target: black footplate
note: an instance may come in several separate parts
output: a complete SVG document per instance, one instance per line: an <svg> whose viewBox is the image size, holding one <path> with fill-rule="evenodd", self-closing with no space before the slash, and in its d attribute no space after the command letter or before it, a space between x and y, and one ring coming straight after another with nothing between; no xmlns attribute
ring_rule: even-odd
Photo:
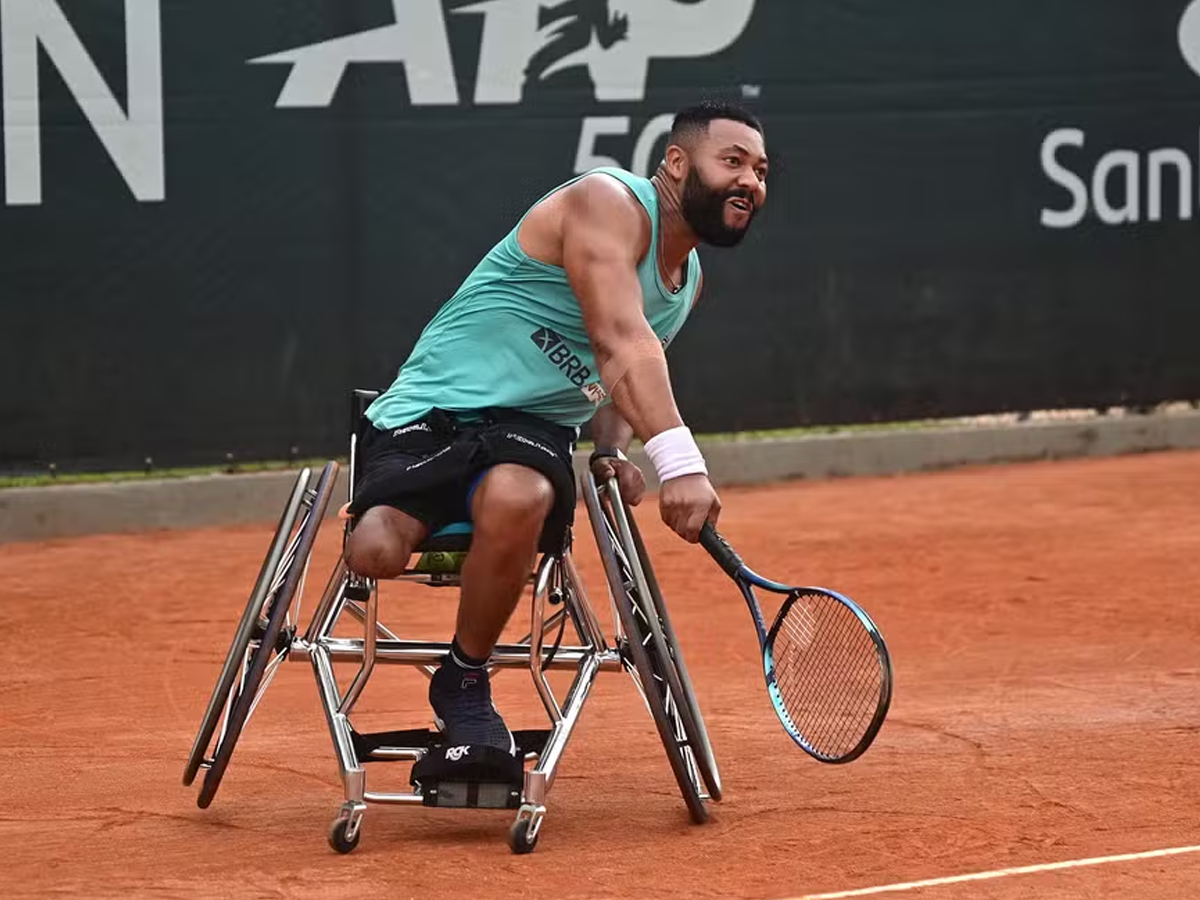
<svg viewBox="0 0 1200 900"><path fill-rule="evenodd" d="M413 766L410 781L422 795L424 805L436 807L514 809L520 806L524 777L524 763L521 755L513 756L505 750L487 746L433 744L423 758Z"/></svg>
<svg viewBox="0 0 1200 900"><path fill-rule="evenodd" d="M518 751L516 757L493 747L453 746L442 743L444 737L440 732L419 729L414 730L361 734L352 731L352 740L357 756L362 763L378 761L387 757L371 757L375 750L382 748L421 748L427 751L413 767L409 782L421 793L426 807L513 809L520 807L524 776L524 758L529 753L541 754L550 734L549 730L513 731Z"/></svg>

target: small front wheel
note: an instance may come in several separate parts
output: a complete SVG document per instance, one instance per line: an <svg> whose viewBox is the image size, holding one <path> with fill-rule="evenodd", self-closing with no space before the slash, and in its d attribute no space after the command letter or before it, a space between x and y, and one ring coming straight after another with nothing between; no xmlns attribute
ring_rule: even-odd
<svg viewBox="0 0 1200 900"><path fill-rule="evenodd" d="M531 853L535 848L538 842L539 830L535 830L535 820L520 815L509 829L508 843L512 852L519 855Z"/></svg>
<svg viewBox="0 0 1200 900"><path fill-rule="evenodd" d="M327 835L330 846L337 852L343 854L351 853L357 846L361 836L362 809L349 803L342 806L337 817L331 825Z"/></svg>

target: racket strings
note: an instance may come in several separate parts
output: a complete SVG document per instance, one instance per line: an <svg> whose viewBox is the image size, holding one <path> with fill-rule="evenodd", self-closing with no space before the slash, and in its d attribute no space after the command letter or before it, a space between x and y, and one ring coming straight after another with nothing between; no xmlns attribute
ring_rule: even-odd
<svg viewBox="0 0 1200 900"><path fill-rule="evenodd" d="M878 650L867 629L849 607L832 597L815 593L802 593L791 603L782 620L776 625L770 650L773 662L777 699L798 734L817 755L834 761L855 750L869 730L878 710L884 673Z"/></svg>

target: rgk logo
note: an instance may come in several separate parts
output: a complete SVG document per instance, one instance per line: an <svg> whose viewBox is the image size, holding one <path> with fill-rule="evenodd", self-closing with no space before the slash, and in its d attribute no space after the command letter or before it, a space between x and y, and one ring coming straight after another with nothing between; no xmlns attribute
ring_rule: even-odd
<svg viewBox="0 0 1200 900"><path fill-rule="evenodd" d="M730 46L746 28L756 0L625 0L623 11L608 0L480 0L450 9L452 15L482 15L483 23L474 96L475 105L515 104L521 102L525 88L568 68L587 67L598 101L643 101L651 58L696 58L712 55ZM290 64L291 71L275 105L282 107L322 107L330 104L349 64L401 62L406 68L410 104L417 106L459 105L460 101L442 0L394 0L394 24L250 59L251 64Z"/></svg>

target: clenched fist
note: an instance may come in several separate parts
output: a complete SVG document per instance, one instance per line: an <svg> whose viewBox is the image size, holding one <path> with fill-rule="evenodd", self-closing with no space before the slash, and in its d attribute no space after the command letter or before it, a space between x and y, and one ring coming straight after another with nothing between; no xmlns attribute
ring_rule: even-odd
<svg viewBox="0 0 1200 900"><path fill-rule="evenodd" d="M716 492L707 476L702 474L693 474L670 479L662 483L659 497L660 513L665 524L690 543L698 542L701 529L707 520L715 525L720 514L721 504Z"/></svg>

